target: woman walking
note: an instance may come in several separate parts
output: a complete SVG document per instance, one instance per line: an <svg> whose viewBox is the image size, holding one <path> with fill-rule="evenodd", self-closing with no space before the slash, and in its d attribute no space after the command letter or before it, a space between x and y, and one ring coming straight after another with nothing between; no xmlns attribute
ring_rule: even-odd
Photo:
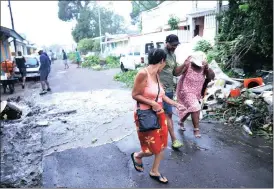
<svg viewBox="0 0 274 189"><path fill-rule="evenodd" d="M199 139L201 136L199 128L199 120L201 105L199 102L201 99L204 91L203 87L206 81L206 85L210 81L215 78L214 72L208 68L208 64L204 61L204 54L200 52L196 52L196 53L186 59L183 70L182 75L177 85L177 91L176 91L178 102L184 105L186 109L182 111L179 111L180 123L181 130L185 131L184 123L188 116L191 115L194 128L194 136Z"/></svg>
<svg viewBox="0 0 274 189"><path fill-rule="evenodd" d="M132 93L132 97L137 101L137 108L134 114L138 136L141 146L142 151L133 153L132 152L131 157L136 171L142 172L144 169L142 162L142 157L148 157L154 155L154 161L151 169L149 173L150 177L158 181L158 182L166 184L168 182L167 178L162 175L159 171L160 162L163 156L163 151L167 146L168 136L168 132L167 123L165 115L163 108L163 101L174 106L178 109L182 109L185 107L172 100L166 96L163 88L159 82L159 74L165 66L166 55L163 49L154 49L149 53L148 58L149 66L144 69L140 70L136 76ZM157 129L146 131L142 131L140 127L152 127L155 122L151 121L146 124L142 125L144 123L146 116L141 119L138 110L143 111L150 110L155 113L156 111L156 118L160 127Z"/></svg>

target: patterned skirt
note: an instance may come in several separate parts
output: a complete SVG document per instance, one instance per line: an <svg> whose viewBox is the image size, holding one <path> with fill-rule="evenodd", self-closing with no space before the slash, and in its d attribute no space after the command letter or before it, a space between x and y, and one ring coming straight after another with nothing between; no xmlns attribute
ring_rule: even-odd
<svg viewBox="0 0 274 189"><path fill-rule="evenodd" d="M166 117L164 112L162 112L158 114L157 115L159 119L159 123L161 127L160 129L144 132L139 132L139 124L138 119L136 111L134 114L134 118L136 125L137 132L141 147L142 151L145 153L159 154L161 151L167 147L168 137L168 130Z"/></svg>

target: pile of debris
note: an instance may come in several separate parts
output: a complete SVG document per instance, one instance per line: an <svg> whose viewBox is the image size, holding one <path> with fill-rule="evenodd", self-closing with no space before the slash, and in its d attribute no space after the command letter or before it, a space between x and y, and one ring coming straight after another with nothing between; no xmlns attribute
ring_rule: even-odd
<svg viewBox="0 0 274 189"><path fill-rule="evenodd" d="M209 83L207 91L202 103L202 109L200 118L205 122L223 122L227 125L240 126L250 135L261 135L268 139L273 138L273 85L272 81L273 77L273 72L269 72L263 77L243 79L233 79L224 74L216 62L214 61L210 64L210 68L215 72L215 80Z"/></svg>

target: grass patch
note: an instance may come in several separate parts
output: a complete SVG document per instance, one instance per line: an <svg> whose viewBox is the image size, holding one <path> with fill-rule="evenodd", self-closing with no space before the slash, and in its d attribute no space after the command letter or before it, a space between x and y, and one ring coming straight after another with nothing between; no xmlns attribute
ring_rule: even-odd
<svg viewBox="0 0 274 189"><path fill-rule="evenodd" d="M118 57L110 56L106 57L106 59L104 60L99 58L101 57L98 56L88 56L87 58L86 56L82 64L82 67L87 68L89 68L97 71L110 69L113 68L119 68L120 64L119 62L119 58Z"/></svg>
<svg viewBox="0 0 274 189"><path fill-rule="evenodd" d="M136 70L131 70L133 71L121 72L119 73L114 76L114 80L119 81L125 83L127 87L132 88L133 86L135 77L138 71Z"/></svg>

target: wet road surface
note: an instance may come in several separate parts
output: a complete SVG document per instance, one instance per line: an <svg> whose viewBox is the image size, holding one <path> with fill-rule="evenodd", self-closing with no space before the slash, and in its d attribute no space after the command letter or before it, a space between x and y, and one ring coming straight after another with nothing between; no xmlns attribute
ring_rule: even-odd
<svg viewBox="0 0 274 189"><path fill-rule="evenodd" d="M272 144L260 138L252 138L248 136L239 129L229 126L206 124L201 124L202 139L194 138L190 122L186 124L187 131L183 133L178 130L177 118L174 117L175 128L177 137L184 142L184 146L179 151L175 151L168 147L165 152L165 158L162 162L160 170L169 180L169 185L162 185L150 179L148 175L153 159L149 158L143 159L146 172L140 173L135 171L129 155L140 148L133 120L133 107L134 103L130 95L131 91L123 87L123 85L112 80L113 76L120 70L95 71L79 68L72 64L69 70L64 70L61 62L56 62L53 66L50 78L50 82L53 92L42 97L38 96L40 84L34 83L28 87L29 90L17 94L30 95L34 104L46 112L39 115L39 120L45 120L50 122L49 126L45 127L38 132L41 143L42 153L42 163L37 165L41 171L41 177L42 187L76 187L80 188L105 187L144 187L149 188L158 187L188 187L192 188L199 187L244 187L273 188L273 151ZM77 113L64 116L47 116L48 112L57 112L69 109L77 109Z"/></svg>

